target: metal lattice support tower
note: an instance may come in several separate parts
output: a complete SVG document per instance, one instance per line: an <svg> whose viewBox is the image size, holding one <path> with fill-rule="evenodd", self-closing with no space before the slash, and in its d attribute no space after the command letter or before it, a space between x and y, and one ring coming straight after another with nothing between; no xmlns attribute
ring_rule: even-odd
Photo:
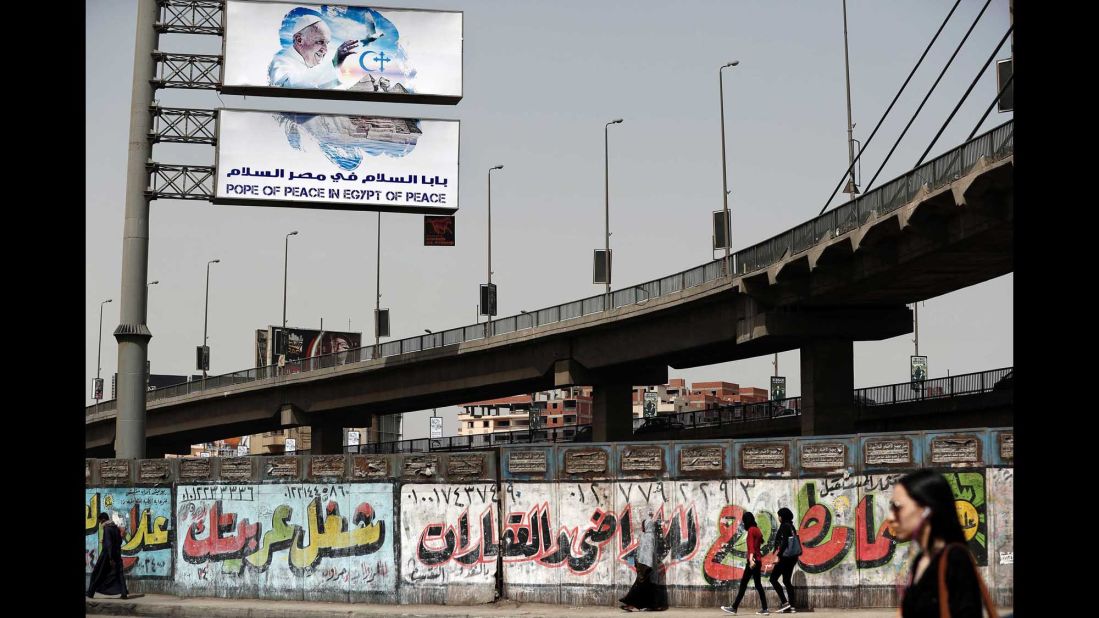
<svg viewBox="0 0 1099 618"><path fill-rule="evenodd" d="M224 6L222 0L158 0L159 11L158 18L154 26L157 32L164 33L177 33L223 35L223 22L222 18Z"/></svg>
<svg viewBox="0 0 1099 618"><path fill-rule="evenodd" d="M200 109L162 108L155 104L150 107L150 112L153 116L153 127L150 131L149 138L152 143L163 142L208 144L216 145L216 110Z"/></svg>
<svg viewBox="0 0 1099 618"><path fill-rule="evenodd" d="M222 62L221 56L215 55L177 54L154 51L153 57L157 64L157 77L149 81L155 89L164 87L197 89L217 89L220 85L220 70Z"/></svg>
<svg viewBox="0 0 1099 618"><path fill-rule="evenodd" d="M150 170L149 189L145 192L148 199L170 199L201 200L210 201L213 197L213 186L215 170L213 166L173 165L167 164L151 163L146 167Z"/></svg>

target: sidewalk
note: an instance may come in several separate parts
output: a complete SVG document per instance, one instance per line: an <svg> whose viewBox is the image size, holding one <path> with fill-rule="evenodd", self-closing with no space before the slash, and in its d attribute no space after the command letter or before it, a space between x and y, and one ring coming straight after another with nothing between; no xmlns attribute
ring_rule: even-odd
<svg viewBox="0 0 1099 618"><path fill-rule="evenodd" d="M620 617L629 614L614 607L583 607L503 601L484 606L379 605L251 599L186 598L159 594L150 594L125 600L99 596L86 601L87 616L131 616L189 618L468 618L556 618L560 617L583 618ZM838 618L842 616L855 616L861 618L896 618L896 608L864 609L821 609L797 613L815 618ZM704 616L729 616L716 608L673 608L663 612L637 614L659 616L663 618L682 618ZM754 616L756 608L744 607L739 615Z"/></svg>

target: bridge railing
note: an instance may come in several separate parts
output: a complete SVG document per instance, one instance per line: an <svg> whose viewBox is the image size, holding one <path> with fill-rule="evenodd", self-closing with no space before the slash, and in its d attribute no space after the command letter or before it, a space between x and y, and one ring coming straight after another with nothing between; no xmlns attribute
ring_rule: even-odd
<svg viewBox="0 0 1099 618"><path fill-rule="evenodd" d="M909 382L858 389L854 393L856 406L865 407L919 402L927 400L990 392L996 390L1013 388L1013 382L1009 376L1013 374L1013 367L992 370L925 380L916 382Z"/></svg>
<svg viewBox="0 0 1099 618"><path fill-rule="evenodd" d="M923 187L933 190L953 182L972 169L983 158L997 160L1013 154L1013 121L1009 120L911 171L861 196L792 229L737 252L732 257L732 272L747 275L776 264L786 256L800 253L867 223L871 218L887 214L910 202ZM373 345L353 351L295 361L282 368L272 366L242 371L152 391L147 395L150 401L251 381L315 370L329 369L344 364L375 359ZM613 309L678 292L719 279L722 275L722 260L715 260L689 270L612 292L609 303ZM607 298L603 294L493 321L493 334L505 334L580 317L604 311ZM379 358L453 345L485 338L485 328L482 323L444 331L441 338L431 333L381 344ZM86 408L86 414L114 410L114 400Z"/></svg>
<svg viewBox="0 0 1099 618"><path fill-rule="evenodd" d="M937 399L979 394L1013 388L1013 367L985 371L927 380L920 383L920 389L913 391L911 382L857 389L853 390L853 405L858 408L885 406ZM542 428L532 431L528 429L483 434L425 438L346 446L344 451L368 454L379 454L469 450L516 444L572 442L589 424L578 424ZM765 421L801 415L801 396L783 399L744 404L735 404L700 410L658 415L657 426L651 427L652 431L669 431L721 426L739 423ZM637 431L645 425L648 417L633 418L633 430L640 436L650 430ZM299 449L295 454L309 454L308 450ZM590 441L590 432L586 432L586 441Z"/></svg>
<svg viewBox="0 0 1099 618"><path fill-rule="evenodd" d="M698 410L693 410L669 414L661 414L657 416L657 423L672 423L675 428L689 428L719 426L728 424L777 418L800 415L801 397L793 397L784 399L752 403L733 404ZM648 418L634 418L634 430L639 429L645 425Z"/></svg>
<svg viewBox="0 0 1099 618"><path fill-rule="evenodd" d="M533 430L522 430L472 435L461 435L436 438L425 438L350 446L345 447L347 451L368 454L378 454L467 450L480 449L512 444L571 442L580 429L590 425L567 425Z"/></svg>

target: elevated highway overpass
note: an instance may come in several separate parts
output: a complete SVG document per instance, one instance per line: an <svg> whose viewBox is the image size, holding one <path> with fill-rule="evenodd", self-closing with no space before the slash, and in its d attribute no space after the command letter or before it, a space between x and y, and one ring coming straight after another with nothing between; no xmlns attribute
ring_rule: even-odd
<svg viewBox="0 0 1099 618"><path fill-rule="evenodd" d="M188 444L300 425L313 427L314 452L340 452L342 427L367 425L372 417L576 384L594 386L593 434L596 441L621 439L631 432L631 385L666 382L668 366L682 369L800 348L803 400L797 429L804 435L854 433L857 420L849 403L853 384L852 341L884 339L912 332L909 305L1012 272L1013 216L1013 123L1009 121L879 188L784 233L736 253L729 263L719 260L635 286L525 314L494 320L488 337L482 323L307 360L290 366L250 369L155 391L148 398L146 428L148 455L185 450ZM86 409L86 450L91 454L113 453L116 411L109 402Z"/></svg>

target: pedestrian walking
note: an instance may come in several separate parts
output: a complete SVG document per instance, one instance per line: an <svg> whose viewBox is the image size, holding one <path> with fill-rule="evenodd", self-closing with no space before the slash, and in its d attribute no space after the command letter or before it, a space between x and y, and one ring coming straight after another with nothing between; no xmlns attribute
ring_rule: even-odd
<svg viewBox="0 0 1099 618"><path fill-rule="evenodd" d="M769 615L764 589L761 583L762 557L761 549L763 542L762 533L757 525L753 513L745 511L742 517L742 523L747 536L747 555L746 564L735 600L732 606L721 606L722 611L732 614L737 614L737 609L744 595L749 578L753 579L755 588L760 597L761 609L755 614Z"/></svg>
<svg viewBox="0 0 1099 618"><path fill-rule="evenodd" d="M93 598L95 593L110 595L121 595L122 600L128 598L128 591L124 577L121 552L122 540L122 535L117 525L111 521L108 513L100 512L97 519L102 531L102 550L94 565L86 594L87 598Z"/></svg>
<svg viewBox="0 0 1099 618"><path fill-rule="evenodd" d="M770 582L776 591L782 605L779 609L778 613L795 613L795 609L791 581L793 571L798 562L798 558L803 552L794 522L792 511L786 507L782 507L777 512L780 520L780 524L775 541L775 553L779 558L772 571ZM781 576L785 591L779 581Z"/></svg>

